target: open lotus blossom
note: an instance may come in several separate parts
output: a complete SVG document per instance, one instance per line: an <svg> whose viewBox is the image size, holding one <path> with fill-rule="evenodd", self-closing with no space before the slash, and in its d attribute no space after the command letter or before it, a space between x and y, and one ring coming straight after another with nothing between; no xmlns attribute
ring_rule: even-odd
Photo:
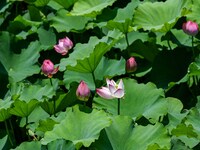
<svg viewBox="0 0 200 150"><path fill-rule="evenodd" d="M55 44L54 47L55 51L61 54L61 55L65 55L69 52L67 51L70 50L73 46L73 42L67 37L64 38L59 40L59 42L56 46Z"/></svg>
<svg viewBox="0 0 200 150"><path fill-rule="evenodd" d="M76 95L79 100L86 101L89 99L90 95L90 89L89 89L87 84L83 81L81 81L76 91Z"/></svg>
<svg viewBox="0 0 200 150"><path fill-rule="evenodd" d="M47 76L50 78L54 75L53 74L57 73L57 72L59 68L59 66L55 68L54 69L54 64L50 61L52 60L47 59L45 60L44 60L42 65L41 68L42 72Z"/></svg>
<svg viewBox="0 0 200 150"><path fill-rule="evenodd" d="M107 85L107 87L105 87L97 88L96 91L98 95L106 99L121 98L124 96L124 85L122 79L120 79L119 84L117 84L113 81L115 80L112 80L106 79Z"/></svg>
<svg viewBox="0 0 200 150"><path fill-rule="evenodd" d="M183 23L182 28L185 33L189 35L194 36L198 34L198 32L199 28L197 23L190 21L185 22L187 23Z"/></svg>
<svg viewBox="0 0 200 150"><path fill-rule="evenodd" d="M130 57L126 62L126 70L128 73L136 71L137 67L137 64L134 57Z"/></svg>

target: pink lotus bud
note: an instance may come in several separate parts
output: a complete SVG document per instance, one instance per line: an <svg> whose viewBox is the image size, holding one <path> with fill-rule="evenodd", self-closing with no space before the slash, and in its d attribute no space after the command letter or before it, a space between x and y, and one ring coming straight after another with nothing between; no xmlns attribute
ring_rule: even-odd
<svg viewBox="0 0 200 150"><path fill-rule="evenodd" d="M137 68L137 64L134 57L131 57L127 60L126 65L126 70L128 73L136 71Z"/></svg>
<svg viewBox="0 0 200 150"><path fill-rule="evenodd" d="M54 45L54 50L55 48L56 52L60 53L62 55L66 55L68 53L68 49L69 50L73 47L73 43L67 36L66 38L60 39L58 44L56 45Z"/></svg>
<svg viewBox="0 0 200 150"><path fill-rule="evenodd" d="M54 74L58 71L59 67L54 68L54 64L48 59L44 60L41 68L43 73L49 77L50 78L51 78L53 74Z"/></svg>
<svg viewBox="0 0 200 150"><path fill-rule="evenodd" d="M80 100L84 101L88 101L88 100L90 96L90 89L89 89L87 84L83 81L81 81L76 91L77 98Z"/></svg>
<svg viewBox="0 0 200 150"><path fill-rule="evenodd" d="M190 21L185 22L187 23L183 23L182 28L185 33L189 35L194 36L198 34L198 29L199 31L198 26L198 24L194 22Z"/></svg>

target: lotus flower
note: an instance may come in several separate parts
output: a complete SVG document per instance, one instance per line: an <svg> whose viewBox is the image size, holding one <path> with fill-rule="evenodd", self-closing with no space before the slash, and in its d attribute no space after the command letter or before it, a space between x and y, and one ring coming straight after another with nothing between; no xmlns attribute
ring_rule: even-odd
<svg viewBox="0 0 200 150"><path fill-rule="evenodd" d="M199 31L198 24L197 23L190 21L185 22L187 23L183 23L182 28L185 33L189 35L194 36L198 34L198 29Z"/></svg>
<svg viewBox="0 0 200 150"><path fill-rule="evenodd" d="M90 95L90 89L89 89L87 84L83 81L81 81L76 91L76 96L77 96L79 100L86 101L89 99Z"/></svg>
<svg viewBox="0 0 200 150"><path fill-rule="evenodd" d="M106 79L107 85L107 87L97 88L96 91L98 95L106 99L121 98L124 96L124 85L122 79L120 79L119 84L117 84L112 80Z"/></svg>
<svg viewBox="0 0 200 150"><path fill-rule="evenodd" d="M44 74L50 78L54 75L53 74L57 73L57 72L59 68L59 67L54 68L54 64L50 61L52 60L47 59L45 61L44 59L41 69Z"/></svg>
<svg viewBox="0 0 200 150"><path fill-rule="evenodd" d="M126 62L126 70L128 73L136 71L137 67L137 64L134 57L130 57Z"/></svg>
<svg viewBox="0 0 200 150"><path fill-rule="evenodd" d="M70 50L73 46L73 42L67 37L64 38L59 40L59 42L56 46L55 44L54 47L55 51L61 54L61 55L65 55L69 52L67 51Z"/></svg>

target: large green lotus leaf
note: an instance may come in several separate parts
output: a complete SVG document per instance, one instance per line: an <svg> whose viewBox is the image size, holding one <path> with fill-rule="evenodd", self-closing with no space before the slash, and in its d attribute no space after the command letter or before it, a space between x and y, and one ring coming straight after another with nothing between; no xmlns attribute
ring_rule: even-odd
<svg viewBox="0 0 200 150"><path fill-rule="evenodd" d="M68 58L63 58L61 61L60 65L60 69L63 70L67 67L67 69L74 71L85 73L90 73L94 72L94 71L105 53L110 50L122 35L121 33L114 31L110 31L107 36L106 36L101 39L96 38L98 37L91 37L88 43L86 44L77 44L74 49L74 53L70 54Z"/></svg>
<svg viewBox="0 0 200 150"><path fill-rule="evenodd" d="M132 23L132 18L134 13L134 9L138 6L139 2L139 0L134 0L129 3L128 4L125 8L118 9L117 14L115 18L109 21L108 20L107 27L110 29L114 29L114 28L118 29L122 32L124 33L128 33L130 29L129 27Z"/></svg>
<svg viewBox="0 0 200 150"><path fill-rule="evenodd" d="M14 149L11 150L41 150L41 143L38 141L33 141L31 142L24 142L22 143Z"/></svg>
<svg viewBox="0 0 200 150"><path fill-rule="evenodd" d="M167 127L170 133L172 129L176 128L177 124L178 126L186 116L188 113L186 110L183 114L182 112L183 108L183 105L180 100L179 100L175 98L170 97L166 98L168 102L168 106L167 104L168 110L168 116L169 122L167 126Z"/></svg>
<svg viewBox="0 0 200 150"><path fill-rule="evenodd" d="M40 43L43 45L43 49L53 48L51 47L56 44L56 37L55 33L54 33L52 28L46 29L42 27L40 27L37 31Z"/></svg>
<svg viewBox="0 0 200 150"><path fill-rule="evenodd" d="M76 150L76 149L73 143L72 142L61 139L60 140L56 140L51 142L47 145L48 149L49 150Z"/></svg>
<svg viewBox="0 0 200 150"><path fill-rule="evenodd" d="M10 113L14 115L22 117L26 117L30 115L31 112L35 109L38 104L38 101L36 100L31 100L28 102L17 100L15 100L13 104L13 106L14 107L10 108Z"/></svg>
<svg viewBox="0 0 200 150"><path fill-rule="evenodd" d="M131 25L132 21L130 19L126 19L124 22L120 23L121 22L116 22L112 20L111 20L107 23L107 27L112 30L113 29L117 29L121 31L121 32L126 34L127 33L131 30L129 27Z"/></svg>
<svg viewBox="0 0 200 150"><path fill-rule="evenodd" d="M32 122L37 123L41 120L43 120L49 117L49 114L47 113L38 105L38 107L37 105L28 117L28 123L34 123ZM22 118L20 122L20 127L24 127L26 124L26 120L27 122L26 118ZM39 114L41 115L38 115Z"/></svg>
<svg viewBox="0 0 200 150"><path fill-rule="evenodd" d="M197 22L199 25L200 23L200 19L199 21L200 14L199 13L200 5L200 1L196 1L198 0L194 1L191 1L192 3L191 13L190 13L186 15L188 20L191 20Z"/></svg>
<svg viewBox="0 0 200 150"><path fill-rule="evenodd" d="M184 15L185 11L184 7L185 7L187 1L185 0L175 0L177 1L172 0L168 0L165 2L155 2L153 3L149 2L145 2L139 6L135 13L133 20L133 24L139 28L143 28L145 30L152 30L166 32L170 30L174 25L178 19Z"/></svg>
<svg viewBox="0 0 200 150"><path fill-rule="evenodd" d="M66 69L66 66L70 66L68 65L75 66L77 64L77 60L81 60L85 58L88 58L93 51L95 47L95 45L96 45L100 42L98 38L96 37L90 37L90 39L87 44L85 44L77 43L75 47L74 46L74 51L70 54L68 58L65 58L61 59L61 62L59 66L60 66L60 70L63 71Z"/></svg>
<svg viewBox="0 0 200 150"><path fill-rule="evenodd" d="M19 99L24 101L28 102L33 99L35 99L39 101L44 101L46 99L52 98L55 94L55 92L53 88L50 84L48 84L44 86L38 85L32 85L25 87L20 95Z"/></svg>
<svg viewBox="0 0 200 150"><path fill-rule="evenodd" d="M150 117L152 122L158 121L159 117L165 115L167 112L167 100L163 98L164 94L162 89L157 89L155 85L151 83L143 84L137 84L135 80L127 79L123 79L124 84L125 88L125 94L124 98L121 99L121 115L126 115L130 116L134 118L138 118L139 119L142 115L147 118L150 119ZM116 115L117 113L117 99L109 100L104 99L100 97L96 97L94 100L94 107L107 110L109 112Z"/></svg>
<svg viewBox="0 0 200 150"><path fill-rule="evenodd" d="M129 150L133 149L142 150L150 150L152 146L156 144L158 149L169 149L170 147L170 139L168 135L167 131L162 124L158 123L154 125L152 125L142 126L138 125L134 127L132 118L127 116L117 116L112 118L113 121L111 126L107 128L106 127L106 132L113 148L113 150Z"/></svg>
<svg viewBox="0 0 200 150"><path fill-rule="evenodd" d="M190 109L190 111L187 117L185 118L187 118L185 122L186 124L186 125L190 126L188 125L192 125L194 129L194 131L198 136L199 141L200 139L200 128L198 124L200 123L200 114L198 109L194 108L192 109Z"/></svg>
<svg viewBox="0 0 200 150"><path fill-rule="evenodd" d="M127 35L128 41L130 45L135 41L137 40L141 40L143 42L147 41L148 39L149 38L147 33L135 31L131 31L133 32L129 32ZM113 47L118 48L122 50L125 50L127 47L127 42L125 38L125 37L121 39L115 44L115 46ZM138 44L136 47L134 44L135 49L138 49ZM149 53L151 52L152 54L152 49Z"/></svg>
<svg viewBox="0 0 200 150"><path fill-rule="evenodd" d="M0 149L3 149L5 144L6 144L6 143L8 136L7 134L6 136L0 139Z"/></svg>
<svg viewBox="0 0 200 150"><path fill-rule="evenodd" d="M58 11L57 12L56 16L51 17L47 18L51 21L51 26L55 28L58 32L69 32L74 30L76 31L83 30L86 24L90 19L90 18L82 16L70 16L66 15L68 11L64 10L66 9L62 9Z"/></svg>
<svg viewBox="0 0 200 150"><path fill-rule="evenodd" d="M112 5L116 0L78 0L74 5L72 11L70 13L71 15L78 16L85 16L83 15L91 16L95 17L100 11L107 7Z"/></svg>
<svg viewBox="0 0 200 150"><path fill-rule="evenodd" d="M102 57L102 58L100 62L95 70L94 75L95 75L95 79L97 79L102 80L104 77L109 76L111 77L112 76L125 74L125 59L121 58L120 60L114 60L114 59L112 60L105 57Z"/></svg>
<svg viewBox="0 0 200 150"><path fill-rule="evenodd" d="M100 62L94 72L95 79L97 79L101 80L106 76L111 76L120 75L125 73L125 60L121 58L120 60L110 60L104 57L103 56ZM90 73L84 73L73 71L66 70L64 74L64 82L67 87L69 87L70 83L74 81L79 83L81 80L85 81L88 85L88 86L91 90L95 90L95 84L93 80L92 74ZM100 72L102 73L99 73Z"/></svg>
<svg viewBox="0 0 200 150"><path fill-rule="evenodd" d="M77 105L72 108L68 108L66 114L66 116L59 124L55 125L54 129L51 131L47 131L45 134L43 139L41 140L42 144L47 144L52 141L59 139L63 139L68 140L73 142L73 143L76 147L78 150L83 144L85 147L89 147L93 141L94 142L99 137L100 131L111 124L111 121L105 112L96 110L95 109L90 113L85 113L80 111Z"/></svg>
<svg viewBox="0 0 200 150"><path fill-rule="evenodd" d="M36 0L34 3L35 6L40 7L46 6L49 2L51 0Z"/></svg>
<svg viewBox="0 0 200 150"><path fill-rule="evenodd" d="M53 0L62 6L66 9L67 9L73 5L77 0L68 0L66 3L66 0Z"/></svg>
<svg viewBox="0 0 200 150"><path fill-rule="evenodd" d="M4 121L10 117L11 115L9 111L9 107L10 108L12 103L14 102L10 100L12 99L8 97L9 98L4 99L6 100L1 100L0 98L0 122Z"/></svg>
<svg viewBox="0 0 200 150"><path fill-rule="evenodd" d="M21 52L21 54L14 54L11 50L10 44L11 46L12 42L11 44L11 38L7 32L3 32L0 36L0 50L1 48L0 55L0 60L3 65L8 73L10 82L17 82L22 80L29 76L33 75L34 74L39 73L40 69L38 65L35 65L36 61L37 62L40 55L39 56L40 45L38 41L30 43L29 47L27 49L23 49Z"/></svg>
<svg viewBox="0 0 200 150"><path fill-rule="evenodd" d="M95 48L94 50L89 57L90 58L86 58L82 60L77 60L77 65L75 66L67 66L67 69L74 71L86 73L90 73L94 72L94 71L99 63L102 57L113 45L109 45L105 43L99 43Z"/></svg>

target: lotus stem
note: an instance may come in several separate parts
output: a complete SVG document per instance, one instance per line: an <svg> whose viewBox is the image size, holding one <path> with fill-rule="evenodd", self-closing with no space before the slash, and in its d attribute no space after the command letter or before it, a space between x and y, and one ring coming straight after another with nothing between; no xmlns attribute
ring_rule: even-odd
<svg viewBox="0 0 200 150"><path fill-rule="evenodd" d="M125 37L127 45L127 47L131 46L129 44L128 35L129 34L125 33Z"/></svg>
<svg viewBox="0 0 200 150"><path fill-rule="evenodd" d="M8 127L7 121L5 120L4 122L7 134L8 134L9 141L12 146L14 146L14 145L11 138Z"/></svg>
<svg viewBox="0 0 200 150"><path fill-rule="evenodd" d="M120 115L120 98L118 98L118 115Z"/></svg>
<svg viewBox="0 0 200 150"><path fill-rule="evenodd" d="M56 102L54 98L53 99L53 114L55 118L56 116ZM50 83L53 88L53 85L52 78L48 78L50 79Z"/></svg>

